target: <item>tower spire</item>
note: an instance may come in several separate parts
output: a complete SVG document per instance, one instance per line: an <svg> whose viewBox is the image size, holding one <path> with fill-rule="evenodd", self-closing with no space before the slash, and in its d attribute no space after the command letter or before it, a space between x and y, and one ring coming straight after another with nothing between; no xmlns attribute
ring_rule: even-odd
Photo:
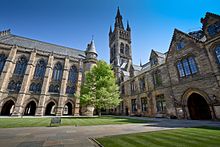
<svg viewBox="0 0 220 147"><path fill-rule="evenodd" d="M109 34L113 33L112 32L112 27L110 26Z"/></svg>
<svg viewBox="0 0 220 147"><path fill-rule="evenodd" d="M129 25L129 21L127 19L127 26L126 30L129 31L131 31L131 29Z"/></svg>
<svg viewBox="0 0 220 147"><path fill-rule="evenodd" d="M122 16L121 16L119 7L118 6L117 13L115 19L115 28L119 28L124 29L123 23L122 20Z"/></svg>

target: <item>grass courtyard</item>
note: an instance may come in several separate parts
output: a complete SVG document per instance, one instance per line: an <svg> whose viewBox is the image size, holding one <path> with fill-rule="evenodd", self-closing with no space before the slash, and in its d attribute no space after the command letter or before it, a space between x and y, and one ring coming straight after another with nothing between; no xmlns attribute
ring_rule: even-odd
<svg viewBox="0 0 220 147"><path fill-rule="evenodd" d="M140 123L143 123L148 121L133 119L128 118L124 118L105 116L101 116L103 117L84 117L65 117L61 119L61 126L84 126L99 125L118 124ZM0 118L0 128L7 128L26 127L35 127L46 126L50 126L50 124L51 118Z"/></svg>
<svg viewBox="0 0 220 147"><path fill-rule="evenodd" d="M147 147L145 146L154 147L185 147L219 147L220 145L220 128L206 127L203 127L199 128L187 128L171 130L158 131L154 132L139 133L135 134L131 134L112 136L100 138L97 139L100 143L106 147L111 147L115 146L120 147Z"/></svg>

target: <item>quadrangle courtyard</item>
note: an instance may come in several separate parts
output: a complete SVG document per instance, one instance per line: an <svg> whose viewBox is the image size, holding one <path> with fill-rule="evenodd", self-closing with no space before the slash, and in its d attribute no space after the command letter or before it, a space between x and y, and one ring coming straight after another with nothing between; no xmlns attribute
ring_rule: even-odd
<svg viewBox="0 0 220 147"><path fill-rule="evenodd" d="M132 117L102 116L104 117L87 118L71 117L61 118L61 125L49 127L51 117L35 118L28 117L22 118L8 118L0 117L0 144L4 147L22 147L60 146L64 147L73 146L73 147L104 146L168 146L220 146L220 121L179 120L160 118Z"/></svg>

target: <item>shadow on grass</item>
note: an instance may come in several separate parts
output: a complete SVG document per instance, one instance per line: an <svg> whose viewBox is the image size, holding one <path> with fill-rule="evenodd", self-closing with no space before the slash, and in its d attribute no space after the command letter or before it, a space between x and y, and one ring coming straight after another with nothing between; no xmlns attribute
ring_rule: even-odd
<svg viewBox="0 0 220 147"><path fill-rule="evenodd" d="M143 120L127 118L113 117L109 117L103 116L105 117L63 117L62 120L69 119L78 120L76 119L80 120L78 119L85 120L89 119L98 120L96 121L101 120L107 120L105 121L110 120L108 121L113 123L111 124L117 123L115 124L120 123L145 123L154 122L156 121L147 120Z"/></svg>
<svg viewBox="0 0 220 147"><path fill-rule="evenodd" d="M197 127L191 127L194 128L204 129L213 130L220 130L220 125L219 127L209 126L199 126Z"/></svg>

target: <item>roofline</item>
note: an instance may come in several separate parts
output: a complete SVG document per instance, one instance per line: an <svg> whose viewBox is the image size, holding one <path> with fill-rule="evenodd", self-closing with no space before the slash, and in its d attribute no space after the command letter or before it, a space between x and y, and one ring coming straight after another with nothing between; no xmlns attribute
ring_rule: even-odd
<svg viewBox="0 0 220 147"><path fill-rule="evenodd" d="M17 35L11 34L8 36L18 37L31 40L33 41L37 41L43 43L56 46L61 47L62 47L74 50L82 52L85 52L82 50L73 48L60 45L59 45L52 43L46 42L39 40L30 38Z"/></svg>

